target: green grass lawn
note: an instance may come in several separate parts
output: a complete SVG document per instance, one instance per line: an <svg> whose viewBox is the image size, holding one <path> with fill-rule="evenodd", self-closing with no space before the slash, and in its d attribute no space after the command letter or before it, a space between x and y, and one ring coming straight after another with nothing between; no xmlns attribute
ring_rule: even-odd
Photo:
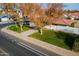
<svg viewBox="0 0 79 59"><path fill-rule="evenodd" d="M58 32L51 30L44 30L43 32L43 36L42 34L41 36L39 32L37 32L31 35L30 36L37 39L41 40L45 42L47 42L54 45L64 48L69 50L72 49L74 42L75 39L74 36L67 33L62 32ZM79 38L78 37L78 39L79 39ZM41 43L40 42L40 44L41 44Z"/></svg>
<svg viewBox="0 0 79 59"><path fill-rule="evenodd" d="M11 25L8 29L19 33L22 32L29 30L31 28L29 26L25 25L23 27L23 31L21 31L20 27L18 26L17 28L14 24L12 27Z"/></svg>

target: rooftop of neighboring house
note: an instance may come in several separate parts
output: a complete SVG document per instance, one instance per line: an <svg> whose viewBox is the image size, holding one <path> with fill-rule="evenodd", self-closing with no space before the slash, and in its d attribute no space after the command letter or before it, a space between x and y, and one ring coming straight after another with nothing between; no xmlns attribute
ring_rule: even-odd
<svg viewBox="0 0 79 59"><path fill-rule="evenodd" d="M59 18L61 19L53 19L52 22L53 24L60 25L65 25L70 26L73 22L74 24L74 21L69 19Z"/></svg>
<svg viewBox="0 0 79 59"><path fill-rule="evenodd" d="M0 18L11 17L10 15L4 14L2 15L0 15Z"/></svg>
<svg viewBox="0 0 79 59"><path fill-rule="evenodd" d="M66 15L71 16L79 16L79 12L69 12L71 13L66 13Z"/></svg>

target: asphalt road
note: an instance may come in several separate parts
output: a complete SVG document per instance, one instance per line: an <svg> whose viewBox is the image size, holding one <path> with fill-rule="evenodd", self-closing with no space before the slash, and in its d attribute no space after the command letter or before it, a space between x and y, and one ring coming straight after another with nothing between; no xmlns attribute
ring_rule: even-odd
<svg viewBox="0 0 79 59"><path fill-rule="evenodd" d="M8 40L7 39L2 37L1 35L0 38L0 47L7 53L12 56L37 56L44 55L37 52L35 52L29 49L30 48L25 48L21 46L14 42L12 42Z"/></svg>

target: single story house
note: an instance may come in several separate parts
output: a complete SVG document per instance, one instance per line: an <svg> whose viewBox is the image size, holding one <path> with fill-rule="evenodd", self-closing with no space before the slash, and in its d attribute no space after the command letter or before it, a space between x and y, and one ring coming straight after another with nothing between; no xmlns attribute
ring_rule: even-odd
<svg viewBox="0 0 79 59"><path fill-rule="evenodd" d="M24 16L24 24L29 25L32 27L35 27L35 24L27 17L29 16Z"/></svg>
<svg viewBox="0 0 79 59"><path fill-rule="evenodd" d="M53 19L52 22L53 24L58 25L69 26L71 26L74 22L75 21L68 19L61 18L57 19Z"/></svg>
<svg viewBox="0 0 79 59"><path fill-rule="evenodd" d="M9 19L7 15L0 15L0 21L3 22L10 20Z"/></svg>
<svg viewBox="0 0 79 59"><path fill-rule="evenodd" d="M75 13L64 14L64 17L67 18L71 18L72 20L72 18L76 20L79 20L79 12L75 12Z"/></svg>
<svg viewBox="0 0 79 59"><path fill-rule="evenodd" d="M0 15L0 22L2 22L13 23L13 20L11 16L6 14L2 15Z"/></svg>

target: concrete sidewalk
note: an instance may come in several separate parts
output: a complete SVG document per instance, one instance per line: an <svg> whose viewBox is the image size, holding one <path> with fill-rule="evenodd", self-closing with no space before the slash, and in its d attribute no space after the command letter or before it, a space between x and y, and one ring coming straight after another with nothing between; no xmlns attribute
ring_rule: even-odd
<svg viewBox="0 0 79 59"><path fill-rule="evenodd" d="M21 33L20 34L20 35L25 36L25 37L30 35L38 31L34 29L32 29Z"/></svg>
<svg viewBox="0 0 79 59"><path fill-rule="evenodd" d="M30 37L28 35L32 34L33 33L38 31L36 30L31 29L33 30L29 30L25 32L19 34L19 33L14 32L10 30L8 30L5 28L3 29L2 30L2 31L14 36L20 38L20 39L33 44L48 50L57 54L64 56L77 56L79 55L75 53L75 52L61 48L57 46L44 42Z"/></svg>

